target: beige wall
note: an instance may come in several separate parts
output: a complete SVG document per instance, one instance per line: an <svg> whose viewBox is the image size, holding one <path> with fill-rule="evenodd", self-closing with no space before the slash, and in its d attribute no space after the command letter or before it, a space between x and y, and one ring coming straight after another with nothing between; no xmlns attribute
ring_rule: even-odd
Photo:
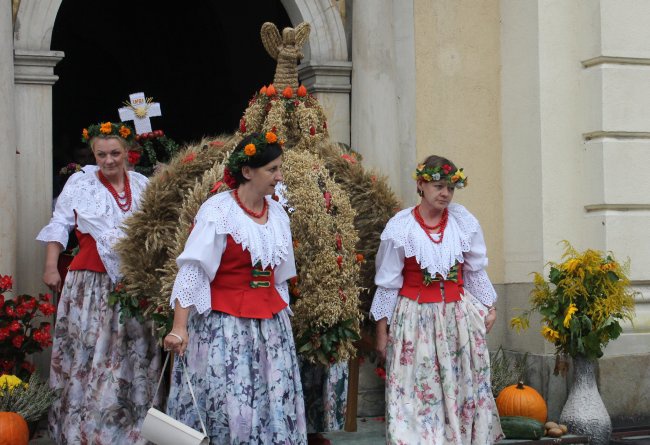
<svg viewBox="0 0 650 445"><path fill-rule="evenodd" d="M469 188L456 193L455 200L469 208L481 222L487 243L490 262L488 271L493 281L501 284L504 280L502 194L501 173L500 88L500 21L498 0L481 1L467 0L414 0L416 71L416 137L418 162L429 154L440 154L446 156L465 169L469 179Z"/></svg>

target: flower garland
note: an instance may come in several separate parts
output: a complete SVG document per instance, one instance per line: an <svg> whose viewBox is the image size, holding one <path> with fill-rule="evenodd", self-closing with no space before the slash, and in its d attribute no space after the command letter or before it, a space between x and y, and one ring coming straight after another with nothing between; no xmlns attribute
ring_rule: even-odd
<svg viewBox="0 0 650 445"><path fill-rule="evenodd" d="M134 140L134 131L130 125L125 123L100 122L100 123L91 125L82 130L82 134L81 141L88 144L92 138L100 136L118 136L130 143Z"/></svg>
<svg viewBox="0 0 650 445"><path fill-rule="evenodd" d="M416 180L422 180L426 182L445 180L451 185L459 189L466 187L468 184L468 179L463 171L463 168L458 169L452 173L453 168L449 164L445 164L442 166L429 167L424 164L419 164L416 168L413 174L413 178Z"/></svg>
<svg viewBox="0 0 650 445"><path fill-rule="evenodd" d="M269 145L278 143L278 138L275 132L271 130L262 135L261 134L255 137L241 150L236 150L232 152L227 162L227 167L230 174L240 172L243 165L251 161L257 157L261 157ZM280 142L281 146L284 143Z"/></svg>

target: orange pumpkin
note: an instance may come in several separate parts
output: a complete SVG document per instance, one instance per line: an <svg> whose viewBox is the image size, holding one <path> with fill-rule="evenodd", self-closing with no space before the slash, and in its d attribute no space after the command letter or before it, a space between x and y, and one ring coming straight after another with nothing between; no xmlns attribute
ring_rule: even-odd
<svg viewBox="0 0 650 445"><path fill-rule="evenodd" d="M500 392L496 400L497 408L500 416L521 416L531 418L543 423L547 421L547 406L545 400L534 388L525 386L521 381L516 385L512 385L505 388Z"/></svg>
<svg viewBox="0 0 650 445"><path fill-rule="evenodd" d="M14 412L0 412L0 445L27 445L29 441L29 430L26 421L18 414Z"/></svg>

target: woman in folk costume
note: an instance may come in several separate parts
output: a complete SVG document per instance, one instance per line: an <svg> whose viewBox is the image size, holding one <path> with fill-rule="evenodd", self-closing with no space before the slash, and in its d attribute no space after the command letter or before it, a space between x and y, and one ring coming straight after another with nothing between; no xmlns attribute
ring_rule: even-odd
<svg viewBox="0 0 650 445"><path fill-rule="evenodd" d="M108 304L108 297L119 279L120 261L112 246L123 234L121 227L123 220L138 209L140 199L147 184L147 178L140 174L126 171L127 152L134 133L128 125L105 122L84 128L82 139L89 144L98 166L88 166L70 177L57 201L52 219L36 238L47 244L44 283L54 291L61 292L56 319L49 384L60 393L50 410L49 425L51 438L59 444L136 444L145 442L139 435L140 426L149 407L160 365L160 354L150 327L130 318L123 323L119 322L119 308ZM57 258L67 243L69 234L74 228L79 242L79 251L72 262L63 284L57 268Z"/></svg>
<svg viewBox="0 0 650 445"><path fill-rule="evenodd" d="M175 364L168 404L168 414L196 429L200 428L199 414L204 418L211 444L305 444L307 440L303 395L288 306L289 297L287 280L296 275L292 241L288 216L280 204L271 199L276 184L281 181L282 149L274 132L263 134L252 133L239 143L228 160L224 180L233 190L217 194L206 201L199 210L184 250L177 260L179 271L172 290L171 303L174 308L173 330L164 340L165 347L180 355ZM179 360L185 360L200 410L196 412Z"/></svg>
<svg viewBox="0 0 650 445"><path fill-rule="evenodd" d="M430 156L414 171L421 204L398 212L388 223L381 236L381 242L376 260L376 283L378 287L370 311L377 323L377 350L380 357L386 359L386 383L387 441L391 444L429 444L480 445L491 444L503 437L491 389L489 357L485 336L496 320L495 302L497 295L485 271L487 265L486 248L479 222L464 206L451 203L455 189L462 188L468 183L465 174L450 161L438 156Z"/></svg>

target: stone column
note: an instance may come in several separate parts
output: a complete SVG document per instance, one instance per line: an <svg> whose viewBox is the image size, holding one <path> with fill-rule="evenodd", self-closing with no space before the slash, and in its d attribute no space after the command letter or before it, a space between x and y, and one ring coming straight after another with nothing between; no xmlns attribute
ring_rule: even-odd
<svg viewBox="0 0 650 445"><path fill-rule="evenodd" d="M398 100L396 88L398 78L395 67L395 39L394 24L392 20L393 6L391 0L355 0L353 4L352 17L352 94L351 115L352 131L351 136L352 148L363 155L365 165L377 168L380 172L388 176L391 187L400 196L404 196L407 192L402 184L402 172L399 145L399 131Z"/></svg>
<svg viewBox="0 0 650 445"><path fill-rule="evenodd" d="M328 119L328 129L331 141L340 142L350 145L350 92L351 88L350 79L352 68L351 62L341 61L335 61L320 63L310 61L299 66L299 75L301 82L307 87L308 91L316 96L323 107Z"/></svg>
<svg viewBox="0 0 650 445"><path fill-rule="evenodd" d="M16 280L19 286L20 292L36 294L45 290L41 279L44 260L44 248L35 241L35 237L39 231L49 220L52 210L52 87L58 78L53 73L53 68L63 57L63 53L58 51L15 49L15 117L17 124L17 142L18 150L16 171L18 194L17 211L19 223L17 241L17 267Z"/></svg>
<svg viewBox="0 0 650 445"><path fill-rule="evenodd" d="M16 252L17 210L16 187L16 150L14 108L14 76L12 22L12 7L10 1L1 1L0 6L0 95L1 99L0 104L0 210L3 214L0 218L0 275L14 275L16 266Z"/></svg>

